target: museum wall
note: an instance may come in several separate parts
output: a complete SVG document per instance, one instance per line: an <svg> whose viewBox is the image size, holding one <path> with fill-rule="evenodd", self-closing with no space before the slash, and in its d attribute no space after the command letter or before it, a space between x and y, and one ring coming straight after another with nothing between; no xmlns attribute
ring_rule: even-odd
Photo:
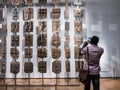
<svg viewBox="0 0 120 90"><path fill-rule="evenodd" d="M65 21L64 16L65 4L63 5L55 6L61 9L61 15L59 19L60 21L60 30L59 34L61 38L61 44L59 47L61 50L61 55L59 59L61 62L61 71L57 76L59 78L66 78L68 77L73 78L78 76L78 72L76 72L75 67L76 69L75 62L79 60L74 58L74 35L76 34L74 30L74 19L75 21L74 14L74 9L78 8L82 8L84 13L83 16L82 21L83 27L83 31L84 32L80 33L83 37L83 41L84 41L89 37L95 35L99 36L100 40L99 45L104 48L104 53L101 59L100 66L101 64L101 77L120 77L120 41L119 37L120 32L119 30L120 24L119 26L120 22L119 18L120 14L119 10L120 8L119 4L120 2L119 0L84 0L82 6L78 7L70 3L69 8L69 19L66 21L70 22L70 29L68 33L70 36L70 43L69 45L71 53L70 54L71 56L69 60L70 62L70 71L68 74L66 71L65 60L66 62L65 53L65 35L66 33L64 29L65 27ZM33 50L33 56L30 60L33 64L33 71L30 75L30 78L42 78L40 77L49 78L56 78L56 75L56 74L52 72L52 64L54 60L51 55L52 51L51 38L53 34L52 29L52 20L50 17L54 5L46 5L41 8L47 8L47 19L45 19L47 22L47 46L44 48L47 48L47 56L48 57L43 60L47 62L47 72L43 74L39 72L38 71L38 61L40 61L43 59L38 59L37 56L37 48L38 50L37 43L37 38L38 34L37 29L38 26L37 11L40 7L39 5L33 5L34 13L34 18L32 21L34 22L33 30L34 31L29 33L33 35L33 46L31 47ZM19 58L16 60L20 62L20 70L18 74L16 76L17 78L29 78L28 74L24 72L24 64L27 60L24 55L25 55L25 32L23 31L24 25L23 15L23 11L26 6L22 5L18 7L19 13L19 19L20 27L19 32L16 34L19 35L19 44L20 44L17 48L19 51ZM8 5L7 23L6 46L7 53L6 62L6 78L14 78L15 76L15 75L10 72L10 64L13 60L13 59L10 54L12 46L11 45L11 35L14 35L11 31L11 22L13 22L12 15L13 7L12 5ZM0 24L3 21L2 16L2 4L0 8L1 15L0 13ZM0 37L1 38L2 37L2 33L1 32ZM2 46L0 46L1 51L2 50ZM35 3L38 0L34 0ZM48 3L52 1L48 0ZM3 1L0 1L1 5ZM64 2L64 0L60 1ZM73 2L73 0L69 1ZM1 24L1 28L3 24ZM10 3L10 1L7 2Z"/></svg>

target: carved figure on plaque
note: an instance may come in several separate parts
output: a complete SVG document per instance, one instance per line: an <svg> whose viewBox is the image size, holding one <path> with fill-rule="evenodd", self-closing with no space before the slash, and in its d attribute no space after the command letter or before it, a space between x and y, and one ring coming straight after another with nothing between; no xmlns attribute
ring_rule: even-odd
<svg viewBox="0 0 120 90"><path fill-rule="evenodd" d="M83 37L80 35L75 35L74 38L74 42L75 40L74 44L77 45L81 45L83 42Z"/></svg>
<svg viewBox="0 0 120 90"><path fill-rule="evenodd" d="M3 3L7 3L7 0L3 0Z"/></svg>
<svg viewBox="0 0 120 90"><path fill-rule="evenodd" d="M60 32L60 20L52 20L52 31L55 32Z"/></svg>
<svg viewBox="0 0 120 90"><path fill-rule="evenodd" d="M7 9L6 4L3 9L3 13L2 17L5 19L7 19Z"/></svg>
<svg viewBox="0 0 120 90"><path fill-rule="evenodd" d="M76 59L80 59L79 53L80 51L80 47L79 46L75 46L74 49L74 58Z"/></svg>
<svg viewBox="0 0 120 90"><path fill-rule="evenodd" d="M69 7L66 3L64 14L64 18L66 19L69 19Z"/></svg>
<svg viewBox="0 0 120 90"><path fill-rule="evenodd" d="M2 60L6 59L6 49L4 47L1 52L1 59L4 59Z"/></svg>
<svg viewBox="0 0 120 90"><path fill-rule="evenodd" d="M66 72L70 72L70 61L66 61Z"/></svg>
<svg viewBox="0 0 120 90"><path fill-rule="evenodd" d="M46 46L47 44L47 34L40 34L37 38L37 42L38 46Z"/></svg>
<svg viewBox="0 0 120 90"><path fill-rule="evenodd" d="M33 10L33 8L25 8L24 11L23 15L24 19L24 20L28 20L33 19L34 15Z"/></svg>
<svg viewBox="0 0 120 90"><path fill-rule="evenodd" d="M69 22L65 22L65 30L68 31L70 30L70 23Z"/></svg>
<svg viewBox="0 0 120 90"><path fill-rule="evenodd" d="M41 32L46 32L47 30L47 23L44 21L40 21L42 22L38 22L38 33Z"/></svg>
<svg viewBox="0 0 120 90"><path fill-rule="evenodd" d="M60 0L52 0L52 2L53 4L60 3Z"/></svg>
<svg viewBox="0 0 120 90"><path fill-rule="evenodd" d="M27 73L32 73L33 71L33 63L31 62L25 62L24 65L24 72Z"/></svg>
<svg viewBox="0 0 120 90"><path fill-rule="evenodd" d="M5 22L2 22L2 31L5 32L7 31L7 22L3 21Z"/></svg>
<svg viewBox="0 0 120 90"><path fill-rule="evenodd" d="M47 0L38 0L38 3L43 5L44 4L48 3L47 2Z"/></svg>
<svg viewBox="0 0 120 90"><path fill-rule="evenodd" d="M26 34L25 37L25 46L33 46L33 35L29 34Z"/></svg>
<svg viewBox="0 0 120 90"><path fill-rule="evenodd" d="M6 36L3 36L2 39L2 46L5 46L6 44Z"/></svg>
<svg viewBox="0 0 120 90"><path fill-rule="evenodd" d="M24 32L33 32L33 21L29 21L31 22L25 22L24 25Z"/></svg>
<svg viewBox="0 0 120 90"><path fill-rule="evenodd" d="M66 44L69 44L70 42L70 35L66 34L65 36L65 40Z"/></svg>
<svg viewBox="0 0 120 90"><path fill-rule="evenodd" d="M20 0L12 0L12 5L19 5L20 4Z"/></svg>
<svg viewBox="0 0 120 90"><path fill-rule="evenodd" d="M82 31L82 21L76 20L74 22L74 29L76 32L80 31L78 32Z"/></svg>
<svg viewBox="0 0 120 90"><path fill-rule="evenodd" d="M41 58L46 58L47 56L47 49L45 48L39 48L38 51L38 57Z"/></svg>
<svg viewBox="0 0 120 90"><path fill-rule="evenodd" d="M52 72L54 72L56 74L60 74L61 70L61 62L59 61L54 61L52 64Z"/></svg>
<svg viewBox="0 0 120 90"><path fill-rule="evenodd" d="M10 64L10 72L14 74L20 73L19 72L20 68L20 63L15 61L12 61Z"/></svg>
<svg viewBox="0 0 120 90"><path fill-rule="evenodd" d="M61 12L60 14L60 8L53 8L52 10L51 17L52 15L52 19L59 19L60 17Z"/></svg>
<svg viewBox="0 0 120 90"><path fill-rule="evenodd" d="M53 34L51 44L56 47L59 47L61 43L61 39L59 35L60 34Z"/></svg>
<svg viewBox="0 0 120 90"><path fill-rule="evenodd" d="M24 0L25 5L32 5L33 4L33 0Z"/></svg>
<svg viewBox="0 0 120 90"><path fill-rule="evenodd" d="M70 49L71 48L67 47L65 49L65 56L68 60L70 57Z"/></svg>
<svg viewBox="0 0 120 90"><path fill-rule="evenodd" d="M38 71L41 73L46 73L47 72L46 65L47 62L45 61L41 61L39 62L38 63Z"/></svg>
<svg viewBox="0 0 120 90"><path fill-rule="evenodd" d="M61 55L61 49L59 48L52 48L52 58L55 59L59 59Z"/></svg>
<svg viewBox="0 0 120 90"><path fill-rule="evenodd" d="M6 73L6 64L4 63L2 63L1 69L1 73Z"/></svg>
<svg viewBox="0 0 120 90"><path fill-rule="evenodd" d="M25 58L32 58L32 54L33 50L30 48L25 48Z"/></svg>
<svg viewBox="0 0 120 90"><path fill-rule="evenodd" d="M17 48L11 48L11 57L14 59L18 59L19 57L19 52Z"/></svg>
<svg viewBox="0 0 120 90"><path fill-rule="evenodd" d="M19 36L17 35L12 35L11 38L11 46L19 46Z"/></svg>
<svg viewBox="0 0 120 90"><path fill-rule="evenodd" d="M11 32L15 32L13 33L19 32L19 22L11 22Z"/></svg>
<svg viewBox="0 0 120 90"><path fill-rule="evenodd" d="M45 8L43 9L38 9L38 19L43 19L47 18L47 9Z"/></svg>
<svg viewBox="0 0 120 90"><path fill-rule="evenodd" d="M79 9L75 9L74 12L74 17L78 18L83 17L83 10Z"/></svg>
<svg viewBox="0 0 120 90"><path fill-rule="evenodd" d="M18 20L19 18L19 12L17 8L15 8L14 7L12 16L13 20Z"/></svg>
<svg viewBox="0 0 120 90"><path fill-rule="evenodd" d="M75 71L78 72L79 72L80 68L82 68L83 64L83 61L75 61Z"/></svg>

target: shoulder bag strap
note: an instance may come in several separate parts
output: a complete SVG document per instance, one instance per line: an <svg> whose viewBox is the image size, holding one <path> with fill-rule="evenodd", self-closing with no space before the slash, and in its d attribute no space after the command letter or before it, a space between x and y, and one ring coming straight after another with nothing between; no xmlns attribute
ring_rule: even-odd
<svg viewBox="0 0 120 90"><path fill-rule="evenodd" d="M87 53L86 57L87 55L88 65L88 75L90 71L89 68L89 47L87 47Z"/></svg>

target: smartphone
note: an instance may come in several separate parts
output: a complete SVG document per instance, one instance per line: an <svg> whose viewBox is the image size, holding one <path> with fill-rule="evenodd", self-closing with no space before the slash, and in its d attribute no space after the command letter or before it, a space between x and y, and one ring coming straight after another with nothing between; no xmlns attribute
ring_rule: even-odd
<svg viewBox="0 0 120 90"><path fill-rule="evenodd" d="M89 37L87 41L90 43L91 41L91 37Z"/></svg>

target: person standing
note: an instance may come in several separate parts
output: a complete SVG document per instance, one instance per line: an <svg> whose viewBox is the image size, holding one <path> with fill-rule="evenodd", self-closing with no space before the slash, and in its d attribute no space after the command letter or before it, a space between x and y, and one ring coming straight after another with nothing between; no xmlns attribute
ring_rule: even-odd
<svg viewBox="0 0 120 90"><path fill-rule="evenodd" d="M96 36L92 36L94 37L91 37L89 41L85 41L83 44L82 49L80 51L80 55L86 54L87 52L88 51L89 54L89 74L87 82L89 82L84 85L84 90L90 90L91 81L92 81L93 89L96 90L100 90L100 69L101 71L100 66L100 59L103 53L104 53L104 49L103 48L98 46L99 38ZM88 62L87 57L84 61L84 65L83 69L87 70L88 68ZM87 44L91 43L90 44L90 45ZM87 50L87 46L88 48L88 50Z"/></svg>

